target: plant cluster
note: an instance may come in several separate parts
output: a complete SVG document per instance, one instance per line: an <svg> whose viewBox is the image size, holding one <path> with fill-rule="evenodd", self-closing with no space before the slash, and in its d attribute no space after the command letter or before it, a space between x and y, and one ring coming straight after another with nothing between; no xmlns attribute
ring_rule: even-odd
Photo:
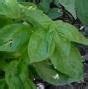
<svg viewBox="0 0 88 89"><path fill-rule="evenodd" d="M69 84L72 82L77 82L83 80L83 65L82 61L83 61L79 51L77 48L77 44L79 44L88 45L88 39L85 38L77 29L77 28L70 24L62 21L60 20L54 20L63 14L62 13L60 6L62 5L72 14L75 20L78 16L83 23L83 24L87 24L88 22L88 13L87 9L84 10L83 8L87 8L87 0L58 0L29 0L29 2L25 2L24 0L17 0L19 1L13 0L0 0L0 89L36 89L36 86L33 82L34 79L39 76L40 78L49 83L54 85L58 85ZM53 5L55 7L52 7L52 3ZM76 13L76 9L77 11L77 16Z"/></svg>

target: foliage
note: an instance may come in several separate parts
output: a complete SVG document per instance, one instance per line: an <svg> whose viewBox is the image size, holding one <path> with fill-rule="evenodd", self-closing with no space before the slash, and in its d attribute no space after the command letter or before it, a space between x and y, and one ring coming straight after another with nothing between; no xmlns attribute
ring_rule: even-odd
<svg viewBox="0 0 88 89"><path fill-rule="evenodd" d="M54 3L53 0L48 0L48 2L45 1L47 0L43 0L39 3L34 0L33 1L29 0L29 2L25 2L24 0L17 0L19 1L13 0L0 0L0 73L3 72L3 73L0 77L1 77L0 82L0 89L36 89L36 85L33 83L33 79L36 78L35 75L40 76L40 78L49 83L54 85L58 85L69 84L72 82L77 82L83 80L83 67L82 58L76 46L76 44L88 45L88 39L87 39L79 32L77 28L68 23L64 22L60 20L55 21L53 20L62 15L61 9L60 8L60 4L64 5L66 9L76 17L75 10L73 9L75 3L69 3L68 7L67 5L67 1L70 2L66 0L66 4L65 2L59 2L62 0L56 0ZM80 5L78 5L78 1L76 5L77 7L77 13L79 17L82 21L87 23L87 20L84 18L88 18L81 12L80 11ZM52 7L52 9L50 6L52 3L56 5L56 7ZM88 13L86 9L84 13ZM68 8L72 5L73 4L72 8ZM87 2L86 0L84 1Z"/></svg>
<svg viewBox="0 0 88 89"><path fill-rule="evenodd" d="M76 5L77 15L84 24L88 24L88 9L87 11L88 8L88 4L87 6L88 0L83 0L79 1L81 0L76 0Z"/></svg>

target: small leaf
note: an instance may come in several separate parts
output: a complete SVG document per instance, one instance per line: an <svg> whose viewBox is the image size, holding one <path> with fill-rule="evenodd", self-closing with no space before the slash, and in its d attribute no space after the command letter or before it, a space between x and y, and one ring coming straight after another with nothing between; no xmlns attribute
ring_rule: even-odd
<svg viewBox="0 0 88 89"><path fill-rule="evenodd" d="M55 19L63 15L62 14L62 13L60 9L58 8L53 8L49 10L48 15L51 19Z"/></svg>
<svg viewBox="0 0 88 89"><path fill-rule="evenodd" d="M52 54L54 50L55 45L53 41L54 41L53 38L53 33L51 32L44 31L40 29L40 30L35 31L32 35L29 42L28 49L28 54L30 58L30 62L32 63L33 62L38 62L46 59L50 57Z"/></svg>
<svg viewBox="0 0 88 89"><path fill-rule="evenodd" d="M57 31L59 35L60 35L72 42L79 43L79 44L88 45L88 39L83 36L84 35L80 33L77 28L67 23L61 21L57 21L56 24L58 27Z"/></svg>
<svg viewBox="0 0 88 89"><path fill-rule="evenodd" d="M48 12L50 8L50 3L53 1L51 0L47 0L49 1L45 0L41 0L38 6L38 7L46 13Z"/></svg>

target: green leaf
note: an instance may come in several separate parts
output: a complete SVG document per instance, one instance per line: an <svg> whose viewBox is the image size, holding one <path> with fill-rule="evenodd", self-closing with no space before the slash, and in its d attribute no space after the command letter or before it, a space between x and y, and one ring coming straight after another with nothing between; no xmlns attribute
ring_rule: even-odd
<svg viewBox="0 0 88 89"><path fill-rule="evenodd" d="M24 89L37 89L31 80L27 79L24 83Z"/></svg>
<svg viewBox="0 0 88 89"><path fill-rule="evenodd" d="M30 39L28 47L28 54L30 58L30 62L32 63L33 62L38 62L46 59L50 57L52 54L54 50L55 46L53 38L53 33L48 31L49 32L45 31L44 31L40 29L34 32L33 33Z"/></svg>
<svg viewBox="0 0 88 89"><path fill-rule="evenodd" d="M12 22L12 20L10 19L0 15L0 28L1 28L6 25L9 24L13 23Z"/></svg>
<svg viewBox="0 0 88 89"><path fill-rule="evenodd" d="M88 24L88 3L87 5L88 1L88 0L75 0L75 5L76 3L75 7L76 6L77 15L81 21L85 24Z"/></svg>
<svg viewBox="0 0 88 89"><path fill-rule="evenodd" d="M38 62L34 64L33 65L36 71L41 78L45 81L49 83L54 85L58 85L59 83L59 74L52 68L51 63L47 63L47 61L41 61L43 62Z"/></svg>
<svg viewBox="0 0 88 89"><path fill-rule="evenodd" d="M70 44L69 41L65 39L66 40L64 40L57 36L57 33L55 36L56 44L56 48L54 54L52 55L50 59L51 59L51 61L56 69L62 73L74 78L75 79L82 79L83 75L83 69L82 58L80 54L76 48L72 45L71 46L71 42Z"/></svg>
<svg viewBox="0 0 88 89"><path fill-rule="evenodd" d="M72 25L69 24L61 21L57 21L56 24L58 27L57 31L59 35L60 35L72 42L79 43L79 44L88 45L88 39L84 37L82 33L79 32L77 28Z"/></svg>
<svg viewBox="0 0 88 89"><path fill-rule="evenodd" d="M47 14L48 14L48 15L51 19L55 19L61 16L62 14L61 10L58 8L52 8L52 10L51 8Z"/></svg>
<svg viewBox="0 0 88 89"><path fill-rule="evenodd" d="M15 52L19 50L24 46L28 44L26 43L28 43L31 31L32 30L30 26L22 24L11 24L13 25L8 25L1 29L0 32L0 41L2 44L0 46L0 51Z"/></svg>
<svg viewBox="0 0 88 89"><path fill-rule="evenodd" d="M36 5L30 1L29 2L19 1L21 5L25 6L25 7L29 8L29 6L33 6L32 5L36 7Z"/></svg>
<svg viewBox="0 0 88 89"><path fill-rule="evenodd" d="M67 39L63 37L63 35L57 33L59 32L55 31L54 34L55 45L56 49L57 49L61 51L62 53L63 51L65 55L66 54L68 56L70 52L71 48L71 42ZM62 50L60 50L60 49L61 49ZM62 55L63 55L64 54L62 54Z"/></svg>
<svg viewBox="0 0 88 89"><path fill-rule="evenodd" d="M27 0L16 0L19 2L25 2Z"/></svg>
<svg viewBox="0 0 88 89"><path fill-rule="evenodd" d="M50 8L50 3L53 1L51 0L47 0L49 1L45 0L41 0L38 6L40 9L47 13L48 12Z"/></svg>
<svg viewBox="0 0 88 89"><path fill-rule="evenodd" d="M7 17L17 19L17 18L21 18L21 14L22 16L21 11L18 4L17 4L16 0L0 0L0 15L3 15Z"/></svg>
<svg viewBox="0 0 88 89"><path fill-rule="evenodd" d="M4 71L8 64L9 63L5 62L2 58L2 60L0 60L0 69Z"/></svg>
<svg viewBox="0 0 88 89"><path fill-rule="evenodd" d="M28 72L29 74L28 67L28 66L26 62L25 57L21 57L20 60L16 60L11 62L7 67L5 70L5 78L7 85L8 83L9 89L36 89L35 85L33 84L31 78L30 80L29 76Z"/></svg>
<svg viewBox="0 0 88 89"><path fill-rule="evenodd" d="M54 68L53 69L53 65L48 61L41 61L43 62L38 62L33 64L33 66L35 69L37 73L40 77L41 78L45 81L49 83L57 86L58 85L62 85L69 84L73 82L77 82L83 79L82 77L82 79L78 79L74 78L74 76L71 77L64 74L58 71Z"/></svg>
<svg viewBox="0 0 88 89"><path fill-rule="evenodd" d="M28 69L28 65L27 61L28 59L26 57L25 53L24 53L18 66L18 73L21 80L23 84L24 89L36 89L35 85L33 83L31 78L29 77L32 77L28 75L30 75L30 73ZM32 72L32 71L31 70L31 72Z"/></svg>
<svg viewBox="0 0 88 89"><path fill-rule="evenodd" d="M75 0L55 0L56 5L59 5L59 3L64 6L66 10L67 10L72 14L74 18L76 18L76 14L75 5Z"/></svg>
<svg viewBox="0 0 88 89"><path fill-rule="evenodd" d="M0 89L8 89L7 85L6 84L5 79L0 79Z"/></svg>
<svg viewBox="0 0 88 89"><path fill-rule="evenodd" d="M43 13L42 11L37 8L33 6L28 7L30 8L24 8L26 9L24 13L25 13L25 17L29 23L30 21L34 26L34 24L41 27L41 28L47 30L45 29L49 29L52 25L54 31L56 28L58 31L58 33L62 34L62 35L71 41L82 44L87 45L88 45L88 41L87 38L86 40L84 36L83 38L83 35L73 26L67 23L65 23L61 21L60 20L57 24L44 14ZM37 17L39 18L36 18Z"/></svg>
<svg viewBox="0 0 88 89"><path fill-rule="evenodd" d="M62 85L68 85L72 83L73 82L81 82L79 81L84 80L83 77L80 79L75 79L74 77L70 77L60 72L58 72L59 74L59 78L58 83L54 84L56 85L56 84L60 86L60 85L64 86Z"/></svg>
<svg viewBox="0 0 88 89"><path fill-rule="evenodd" d="M48 29L50 25L54 23L48 16L43 13L44 12L40 10L34 5L32 5L28 7L25 7L20 5L20 8L24 10L22 10L23 12L23 16L24 16L26 21L30 23L34 26L38 26L43 29ZM37 17L37 18L36 19L36 17Z"/></svg>
<svg viewBox="0 0 88 89"><path fill-rule="evenodd" d="M23 89L23 85L22 82L19 77L17 71L17 66L19 62L20 61L14 61L10 63L7 67L5 73L5 78L7 85L8 83L9 89Z"/></svg>

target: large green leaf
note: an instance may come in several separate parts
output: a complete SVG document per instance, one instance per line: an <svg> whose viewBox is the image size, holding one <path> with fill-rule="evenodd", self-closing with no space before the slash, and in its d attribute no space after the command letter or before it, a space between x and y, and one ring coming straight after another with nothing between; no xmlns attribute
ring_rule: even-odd
<svg viewBox="0 0 88 89"><path fill-rule="evenodd" d="M81 44L88 45L88 39L87 39L79 32L77 28L67 23L61 21L57 21L56 24L58 26L57 31L59 34L67 39L72 42L75 42Z"/></svg>
<svg viewBox="0 0 88 89"><path fill-rule="evenodd" d="M31 31L31 30L30 26L22 24L11 24L13 25L8 25L1 29L0 32L0 44L1 42L0 47L0 51L3 51L14 52L19 50L23 48L22 47L26 45L28 43Z"/></svg>
<svg viewBox="0 0 88 89"><path fill-rule="evenodd" d="M54 50L55 46L53 38L53 33L48 31L44 31L40 29L41 30L38 30L34 32L33 33L30 39L28 47L28 53L30 58L30 62L38 62L46 59L50 57L52 54Z"/></svg>
<svg viewBox="0 0 88 89"><path fill-rule="evenodd" d="M33 64L34 67L36 71L40 77L41 78L45 81L49 83L57 86L58 85L60 85L69 84L73 82L77 82L83 79L81 78L78 79L73 76L71 77L64 74L60 72L53 68L53 65L48 61L41 61L43 62L38 62ZM82 76L81 75L81 77L82 77Z"/></svg>
<svg viewBox="0 0 88 89"><path fill-rule="evenodd" d="M77 15L81 21L85 24L88 24L88 0L75 0L76 4L75 2L76 6Z"/></svg>
<svg viewBox="0 0 88 89"><path fill-rule="evenodd" d="M22 16L21 11L18 4L17 4L16 0L0 0L0 15L4 15L10 18L21 18L21 14Z"/></svg>
<svg viewBox="0 0 88 89"><path fill-rule="evenodd" d="M51 61L56 69L62 73L67 74L69 76L74 78L75 79L82 79L83 75L83 69L82 60L81 56L76 48L67 41L65 40L61 40L61 38L56 35L55 34L56 45L56 49L53 55L52 55L50 59L51 59Z"/></svg>

